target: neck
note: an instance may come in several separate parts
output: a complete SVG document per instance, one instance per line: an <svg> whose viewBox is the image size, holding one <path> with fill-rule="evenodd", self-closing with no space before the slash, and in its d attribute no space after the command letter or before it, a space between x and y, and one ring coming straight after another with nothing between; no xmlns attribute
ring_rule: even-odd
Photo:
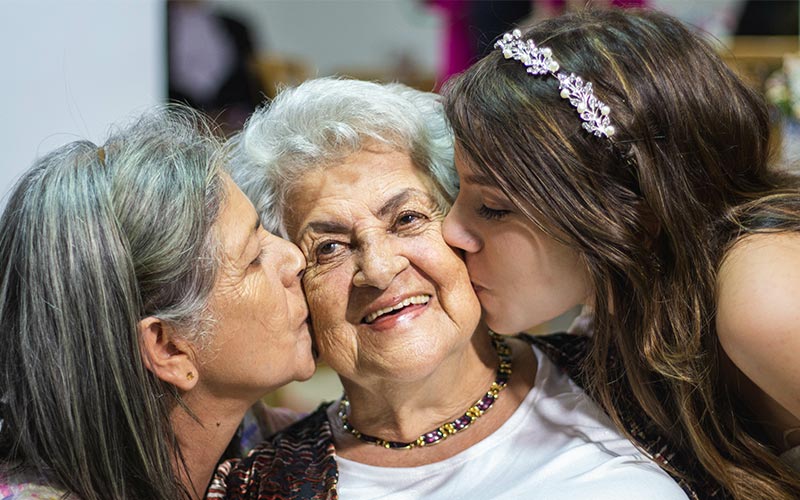
<svg viewBox="0 0 800 500"><path fill-rule="evenodd" d="M495 379L498 359L487 331L483 329L475 334L465 348L450 355L431 373L419 380L399 382L395 380L381 380L369 386L360 385L351 380L341 380L350 401L349 423L361 432L391 441L409 442L447 422L463 415L465 411L484 395Z"/></svg>
<svg viewBox="0 0 800 500"><path fill-rule="evenodd" d="M176 458L175 471L193 499L202 499L219 460L231 440L250 405L239 401L222 400L205 395L188 393L184 395L184 402L197 418L193 418L184 408L178 405L172 410L170 417L183 458L185 467Z"/></svg>

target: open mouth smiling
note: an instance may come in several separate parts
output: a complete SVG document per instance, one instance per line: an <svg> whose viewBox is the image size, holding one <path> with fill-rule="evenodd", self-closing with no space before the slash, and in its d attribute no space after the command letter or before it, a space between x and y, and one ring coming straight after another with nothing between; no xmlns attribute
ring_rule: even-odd
<svg viewBox="0 0 800 500"><path fill-rule="evenodd" d="M431 296L429 295L416 295L402 300L395 304L377 310L368 314L362 319L362 323L371 324L382 316L398 314L406 308L413 305L423 305L429 303Z"/></svg>

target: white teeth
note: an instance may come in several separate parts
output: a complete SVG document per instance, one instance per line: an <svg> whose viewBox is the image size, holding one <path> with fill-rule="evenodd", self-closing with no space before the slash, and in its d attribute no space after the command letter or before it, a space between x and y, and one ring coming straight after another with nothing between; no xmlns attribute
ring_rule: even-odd
<svg viewBox="0 0 800 500"><path fill-rule="evenodd" d="M417 296L409 297L394 305L380 309L367 315L364 320L367 323L371 323L379 317L390 312L401 309L413 304L427 304L430 299L430 295L419 295Z"/></svg>

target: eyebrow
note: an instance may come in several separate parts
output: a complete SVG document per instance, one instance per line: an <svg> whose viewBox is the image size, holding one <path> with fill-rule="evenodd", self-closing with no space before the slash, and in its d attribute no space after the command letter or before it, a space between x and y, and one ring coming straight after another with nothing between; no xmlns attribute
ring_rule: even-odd
<svg viewBox="0 0 800 500"><path fill-rule="evenodd" d="M483 186L490 186L494 187L497 183L487 175L483 173L471 173L466 175L463 180L467 183L480 185Z"/></svg>
<svg viewBox="0 0 800 500"><path fill-rule="evenodd" d="M382 218L396 211L401 206L407 203L410 198L415 195L419 195L425 198L429 201L432 201L431 197L426 193L416 188L408 188L393 196L378 210L378 216Z"/></svg>
<svg viewBox="0 0 800 500"><path fill-rule="evenodd" d="M338 222L324 221L315 221L308 224L300 234L304 234L310 230L317 233L326 233L345 234L349 232L349 228L344 224Z"/></svg>
<svg viewBox="0 0 800 500"><path fill-rule="evenodd" d="M383 218L394 212L400 207L408 202L408 200L416 195L424 197L428 202L434 202L434 199L427 193L421 190L414 188L408 188L395 195L390 198L378 209L377 213L378 217ZM344 234L348 234L351 230L350 226L340 222L332 221L312 221L301 231L299 237L310 231L317 233Z"/></svg>

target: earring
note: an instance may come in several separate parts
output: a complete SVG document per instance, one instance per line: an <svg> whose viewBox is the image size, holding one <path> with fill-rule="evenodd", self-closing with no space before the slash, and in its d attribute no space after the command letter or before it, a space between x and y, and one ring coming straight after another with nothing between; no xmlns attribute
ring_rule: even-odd
<svg viewBox="0 0 800 500"><path fill-rule="evenodd" d="M186 379L192 381L194 377L194 373L192 371L188 371L186 375Z"/></svg>

